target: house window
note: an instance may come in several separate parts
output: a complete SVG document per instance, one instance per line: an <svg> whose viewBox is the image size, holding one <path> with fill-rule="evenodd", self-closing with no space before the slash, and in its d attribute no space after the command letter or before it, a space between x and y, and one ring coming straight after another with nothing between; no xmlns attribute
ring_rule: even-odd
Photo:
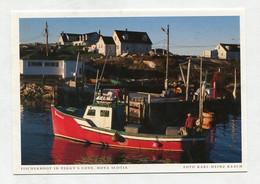
<svg viewBox="0 0 260 184"><path fill-rule="evenodd" d="M125 34L122 36L124 40L128 40L129 38L128 34Z"/></svg>
<svg viewBox="0 0 260 184"><path fill-rule="evenodd" d="M109 117L109 111L107 110L101 110L100 112L100 116L103 117Z"/></svg>
<svg viewBox="0 0 260 184"><path fill-rule="evenodd" d="M147 39L147 35L143 35L142 39L144 40L142 41L147 41L148 37Z"/></svg>
<svg viewBox="0 0 260 184"><path fill-rule="evenodd" d="M115 35L114 39L116 42L117 39Z"/></svg>
<svg viewBox="0 0 260 184"><path fill-rule="evenodd" d="M42 67L42 62L28 62L28 67Z"/></svg>
<svg viewBox="0 0 260 184"><path fill-rule="evenodd" d="M116 49L119 50L119 45L116 45Z"/></svg>
<svg viewBox="0 0 260 184"><path fill-rule="evenodd" d="M95 116L95 109L89 109L87 115L91 116Z"/></svg>
<svg viewBox="0 0 260 184"><path fill-rule="evenodd" d="M57 62L45 62L44 65L46 67L59 67L59 63Z"/></svg>

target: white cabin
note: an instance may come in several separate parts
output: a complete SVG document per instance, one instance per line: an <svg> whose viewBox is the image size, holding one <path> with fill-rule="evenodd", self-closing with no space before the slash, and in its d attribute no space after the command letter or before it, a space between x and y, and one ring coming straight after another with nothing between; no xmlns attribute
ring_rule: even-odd
<svg viewBox="0 0 260 184"><path fill-rule="evenodd" d="M84 114L83 118L91 120L97 127L108 129L112 129L123 130L123 129L125 125L125 105L121 104L115 105L117 104L106 104L108 105L100 104L93 104L95 105L91 105L87 106L86 110Z"/></svg>
<svg viewBox="0 0 260 184"><path fill-rule="evenodd" d="M64 79L67 78L72 78L76 68L76 61L74 60L20 60L20 73L24 76L56 76ZM81 62L83 61L79 61L78 65L77 76L81 78L81 72L80 72L82 64L83 64L83 71L85 68L84 63Z"/></svg>

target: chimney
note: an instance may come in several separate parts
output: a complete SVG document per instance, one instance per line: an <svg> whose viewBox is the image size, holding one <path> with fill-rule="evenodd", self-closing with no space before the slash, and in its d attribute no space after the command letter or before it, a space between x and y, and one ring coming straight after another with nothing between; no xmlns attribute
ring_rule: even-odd
<svg viewBox="0 0 260 184"><path fill-rule="evenodd" d="M100 38L101 34L101 31L100 30L98 32Z"/></svg>
<svg viewBox="0 0 260 184"><path fill-rule="evenodd" d="M126 31L128 31L127 27L125 30Z"/></svg>

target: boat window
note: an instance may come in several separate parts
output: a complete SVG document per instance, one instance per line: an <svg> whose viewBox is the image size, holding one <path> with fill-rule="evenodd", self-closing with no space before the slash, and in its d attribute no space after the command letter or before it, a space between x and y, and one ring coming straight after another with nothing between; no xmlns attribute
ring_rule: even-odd
<svg viewBox="0 0 260 184"><path fill-rule="evenodd" d="M101 110L100 112L100 116L105 117L109 117L109 111L107 110Z"/></svg>
<svg viewBox="0 0 260 184"><path fill-rule="evenodd" d="M95 109L89 109L87 115L91 116L95 116Z"/></svg>

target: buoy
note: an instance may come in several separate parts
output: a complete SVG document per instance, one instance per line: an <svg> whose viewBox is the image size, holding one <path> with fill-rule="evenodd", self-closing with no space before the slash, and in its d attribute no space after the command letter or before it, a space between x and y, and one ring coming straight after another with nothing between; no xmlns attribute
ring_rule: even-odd
<svg viewBox="0 0 260 184"><path fill-rule="evenodd" d="M158 141L157 141L155 142L154 142L152 146L154 147L152 148L159 148L163 146L163 144Z"/></svg>
<svg viewBox="0 0 260 184"><path fill-rule="evenodd" d="M154 142L152 146L155 148L158 148L159 147L159 143L158 142Z"/></svg>
<svg viewBox="0 0 260 184"><path fill-rule="evenodd" d="M202 116L203 114L203 119L202 128L205 129L211 129L212 125L211 124L213 120L213 115L215 114L211 112L207 113L203 112Z"/></svg>

